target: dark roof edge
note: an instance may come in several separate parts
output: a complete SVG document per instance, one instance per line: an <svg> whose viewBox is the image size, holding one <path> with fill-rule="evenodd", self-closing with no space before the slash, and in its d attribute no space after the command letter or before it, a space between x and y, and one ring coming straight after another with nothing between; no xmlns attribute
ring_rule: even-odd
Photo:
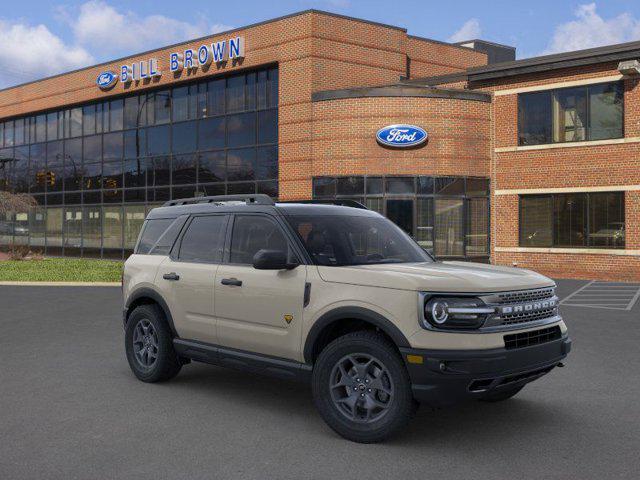
<svg viewBox="0 0 640 480"><path fill-rule="evenodd" d="M490 93L468 91L466 90L444 89L420 86L398 84L394 85L375 87L367 87L333 90L320 91L312 94L312 101L316 102L356 98L381 97L410 97L433 98L443 98L485 102L491 102L491 97Z"/></svg>
<svg viewBox="0 0 640 480"><path fill-rule="evenodd" d="M430 86L453 82L461 81L465 81L468 79L468 75L466 71L452 73L427 77L423 77L411 78L401 77L400 79L402 84L426 86Z"/></svg>
<svg viewBox="0 0 640 480"><path fill-rule="evenodd" d="M460 42L456 42L452 45L464 46L463 44L475 42L480 42L491 45L503 48L507 48L512 50L516 50L516 47L509 45L499 43L485 40L478 38L474 38L476 39L471 39ZM471 47L465 47L468 48L473 48Z"/></svg>
<svg viewBox="0 0 640 480"><path fill-rule="evenodd" d="M476 51L474 48L461 45L455 43L451 43L426 37L423 37L415 35L407 35L408 38L412 38L418 40L425 41L429 42L443 45L467 50ZM480 53L485 53L483 52L477 52Z"/></svg>
<svg viewBox="0 0 640 480"><path fill-rule="evenodd" d="M162 50L180 46L189 43L197 42L215 36L225 35L242 30L256 27L294 17L312 13L335 17L367 24L380 26L406 32L406 28L358 18L316 9L307 9L274 18L219 32L214 32L204 36L193 39L189 39L173 44L158 47L145 51L131 54L84 67L37 79L0 89L1 92L43 81L86 70L117 62L123 61L132 57L136 57L145 55Z"/></svg>
<svg viewBox="0 0 640 480"><path fill-rule="evenodd" d="M467 71L470 81L484 80L509 76L546 71L563 68L620 60L640 56L640 41L626 43L562 53L548 55L478 67L471 68Z"/></svg>

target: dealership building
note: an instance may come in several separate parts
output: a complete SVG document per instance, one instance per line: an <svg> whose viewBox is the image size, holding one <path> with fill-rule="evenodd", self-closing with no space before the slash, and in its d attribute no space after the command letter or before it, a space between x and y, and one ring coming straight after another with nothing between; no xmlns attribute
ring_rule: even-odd
<svg viewBox="0 0 640 480"><path fill-rule="evenodd" d="M207 195L264 193L284 201L302 199L355 200L389 217L439 259L471 260L532 268L552 276L640 280L640 85L640 42L518 60L512 47L475 39L455 44L409 35L404 28L310 10L9 88L0 91L0 189L31 196L38 206L0 216L0 248L26 244L49 255L124 258L131 253L146 212L170 199Z"/></svg>

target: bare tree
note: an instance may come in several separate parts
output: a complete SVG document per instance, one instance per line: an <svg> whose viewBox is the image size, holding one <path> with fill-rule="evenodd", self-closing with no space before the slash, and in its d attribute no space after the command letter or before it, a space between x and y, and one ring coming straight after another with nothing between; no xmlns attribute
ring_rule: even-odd
<svg viewBox="0 0 640 480"><path fill-rule="evenodd" d="M0 215L4 215L8 213L19 212L27 212L38 204L32 195L21 193L12 193L5 191L0 191Z"/></svg>

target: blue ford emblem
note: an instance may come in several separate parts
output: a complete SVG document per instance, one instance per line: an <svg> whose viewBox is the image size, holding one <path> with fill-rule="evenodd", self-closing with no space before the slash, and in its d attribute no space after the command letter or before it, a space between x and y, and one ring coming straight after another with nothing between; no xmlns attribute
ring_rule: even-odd
<svg viewBox="0 0 640 480"><path fill-rule="evenodd" d="M106 71L97 76L96 82L97 86L101 89L105 90L110 88L116 83L118 78L117 75L110 71Z"/></svg>
<svg viewBox="0 0 640 480"><path fill-rule="evenodd" d="M417 126L400 124L386 126L379 130L376 135L378 142L384 145L392 147L401 148L413 147L421 144L426 141L428 136L425 130Z"/></svg>

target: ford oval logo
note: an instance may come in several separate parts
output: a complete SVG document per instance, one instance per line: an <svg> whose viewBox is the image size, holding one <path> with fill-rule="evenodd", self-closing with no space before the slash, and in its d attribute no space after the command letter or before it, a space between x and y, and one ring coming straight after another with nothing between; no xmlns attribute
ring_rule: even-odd
<svg viewBox="0 0 640 480"><path fill-rule="evenodd" d="M426 141L428 136L426 131L419 127L412 125L397 124L387 126L379 130L376 135L378 142L384 145L397 148L405 148L418 146Z"/></svg>
<svg viewBox="0 0 640 480"><path fill-rule="evenodd" d="M110 88L116 83L118 78L117 75L110 71L106 71L97 76L96 83L100 89L105 90Z"/></svg>

